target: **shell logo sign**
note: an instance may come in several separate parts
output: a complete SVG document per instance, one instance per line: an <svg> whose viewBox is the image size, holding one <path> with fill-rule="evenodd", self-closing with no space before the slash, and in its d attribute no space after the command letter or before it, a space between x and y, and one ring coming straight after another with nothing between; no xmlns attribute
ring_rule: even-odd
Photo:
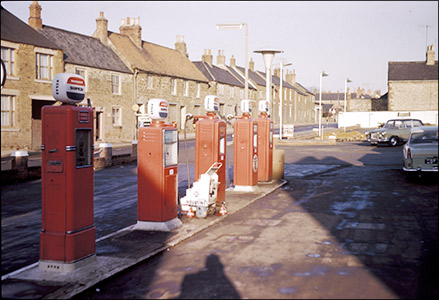
<svg viewBox="0 0 439 300"><path fill-rule="evenodd" d="M81 102L85 97L85 81L80 75L68 73L60 73L55 75L52 84L52 92L53 96L56 100L64 103L73 104Z"/></svg>

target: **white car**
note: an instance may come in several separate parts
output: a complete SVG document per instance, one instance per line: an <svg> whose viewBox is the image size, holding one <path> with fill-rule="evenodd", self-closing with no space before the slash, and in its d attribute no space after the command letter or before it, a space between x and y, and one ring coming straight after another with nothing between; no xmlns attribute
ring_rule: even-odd
<svg viewBox="0 0 439 300"><path fill-rule="evenodd" d="M404 158L403 165L403 170L409 173L419 174L421 172L438 172L438 126L422 126L413 128L412 127L408 141L403 147L403 154Z"/></svg>

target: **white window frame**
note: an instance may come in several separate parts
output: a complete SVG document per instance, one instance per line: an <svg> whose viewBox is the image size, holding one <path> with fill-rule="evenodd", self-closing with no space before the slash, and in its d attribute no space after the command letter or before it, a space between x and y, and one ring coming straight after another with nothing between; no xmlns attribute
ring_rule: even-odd
<svg viewBox="0 0 439 300"><path fill-rule="evenodd" d="M218 83L217 87L218 91L218 95L219 95L223 96L224 94L224 85L219 83Z"/></svg>
<svg viewBox="0 0 439 300"><path fill-rule="evenodd" d="M35 52L35 69L36 67L35 79L40 80L45 80L49 81L53 79L53 55L46 53L39 52ZM43 57L47 57L47 65L42 65L41 62L41 58ZM47 76L43 77L42 73L42 68L47 68Z"/></svg>
<svg viewBox="0 0 439 300"><path fill-rule="evenodd" d="M83 77L85 81L85 90L87 93L88 89L88 76L87 69L79 67L75 67L75 74L79 75ZM83 75L81 74L82 72L83 74Z"/></svg>
<svg viewBox="0 0 439 300"><path fill-rule="evenodd" d="M151 75L147 75L147 88L148 90L152 90L153 88L153 76Z"/></svg>
<svg viewBox="0 0 439 300"><path fill-rule="evenodd" d="M200 98L201 90L201 84L199 83L197 83L196 98Z"/></svg>
<svg viewBox="0 0 439 300"><path fill-rule="evenodd" d="M116 105L112 105L112 125L115 127L122 127L122 110L123 110L122 106Z"/></svg>
<svg viewBox="0 0 439 300"><path fill-rule="evenodd" d="M16 114L15 110L16 98L14 95L1 95L1 127L4 128L10 128L15 126L16 120ZM6 122L7 120L7 124L3 124L3 122Z"/></svg>
<svg viewBox="0 0 439 300"><path fill-rule="evenodd" d="M187 97L189 96L189 83L188 81L184 81L184 96Z"/></svg>
<svg viewBox="0 0 439 300"><path fill-rule="evenodd" d="M170 85L171 91L171 95L177 95L177 79L175 78L171 78L171 87Z"/></svg>
<svg viewBox="0 0 439 300"><path fill-rule="evenodd" d="M117 95L121 95L121 76L118 74L111 73L111 88L112 94ZM117 83L114 82L114 79L117 78Z"/></svg>
<svg viewBox="0 0 439 300"><path fill-rule="evenodd" d="M6 76L9 77L14 77L16 76L15 65L15 50L17 49L2 46L1 49L1 58L5 65L6 71ZM6 54L7 52L7 58L4 54L3 56L4 52Z"/></svg>

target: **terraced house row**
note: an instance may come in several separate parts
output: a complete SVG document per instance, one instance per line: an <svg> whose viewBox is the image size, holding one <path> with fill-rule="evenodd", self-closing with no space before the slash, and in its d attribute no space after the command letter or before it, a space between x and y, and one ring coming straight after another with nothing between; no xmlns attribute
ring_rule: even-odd
<svg viewBox="0 0 439 300"><path fill-rule="evenodd" d="M94 109L95 142L118 143L137 140L137 128L147 121L146 104L150 98L165 98L169 104L169 114L167 122L175 122L181 131L186 124L188 132L194 132L192 122L185 123L185 114L190 113L196 115L205 114L203 104L204 96L212 94L220 98L220 115L235 114L240 115L239 103L244 97L244 68L237 65L233 54L227 66L223 49L219 51L214 65L211 50L205 49L200 61L190 61L183 35L178 35L173 49L142 40L142 29L138 18L122 18L119 33L108 31L108 22L102 11L96 20L96 28L91 37L43 24L41 13L42 8L36 0L29 6L30 14L27 24L2 7L1 12L1 57L6 66L7 74L6 82L1 91L1 149L36 150L41 148L41 108L45 105L61 105L52 97L52 80L54 75L62 72L75 73L84 77L86 82L86 98L80 105L86 106L90 104ZM295 81L295 73L288 72L283 83L283 123L305 123L315 121L315 95ZM254 62L252 58L249 63L249 98L256 101L265 99L266 73L254 69ZM272 79L273 107L272 117L278 122L280 77L275 69Z"/></svg>

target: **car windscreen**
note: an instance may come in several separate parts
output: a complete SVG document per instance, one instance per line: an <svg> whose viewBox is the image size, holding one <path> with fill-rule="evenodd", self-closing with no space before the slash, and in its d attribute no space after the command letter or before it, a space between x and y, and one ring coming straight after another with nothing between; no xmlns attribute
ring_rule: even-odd
<svg viewBox="0 0 439 300"><path fill-rule="evenodd" d="M421 133L413 133L411 137L411 144L415 144L434 143L438 144L438 132L425 132Z"/></svg>

